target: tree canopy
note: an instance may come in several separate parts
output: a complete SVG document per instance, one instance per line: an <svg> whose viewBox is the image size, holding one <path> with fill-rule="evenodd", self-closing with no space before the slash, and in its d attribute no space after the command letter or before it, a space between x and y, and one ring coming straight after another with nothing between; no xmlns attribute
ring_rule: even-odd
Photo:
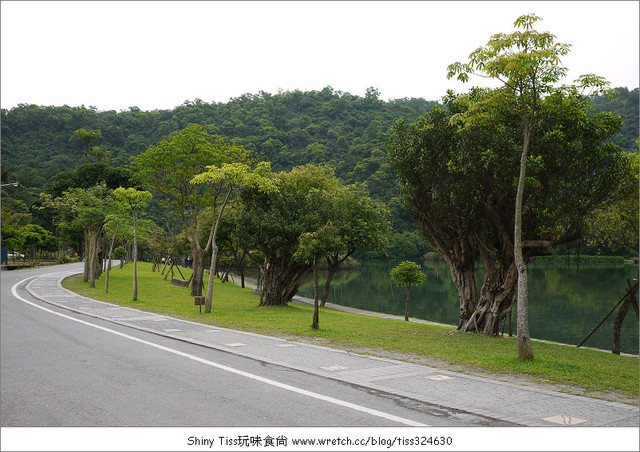
<svg viewBox="0 0 640 452"><path fill-rule="evenodd" d="M436 109L411 125L399 120L393 129L393 138L390 143L389 161L398 172L405 197L432 249L442 256L449 266L460 300L460 329L497 334L499 323L512 307L516 274L513 250L513 208L515 201L518 169L520 164L521 134L516 122L489 123L472 127L464 127L451 119L492 93L473 88L467 95L450 95L444 99L445 107ZM531 142L530 163L523 202L523 250L525 259L549 252L562 244L574 241L585 233L585 220L593 211L622 196L620 189L629 173L629 158L608 139L620 128L620 120L610 113L590 113L588 101L562 96L549 96L541 101L537 133ZM479 294L476 288L474 264L479 258L484 265L484 277Z"/></svg>

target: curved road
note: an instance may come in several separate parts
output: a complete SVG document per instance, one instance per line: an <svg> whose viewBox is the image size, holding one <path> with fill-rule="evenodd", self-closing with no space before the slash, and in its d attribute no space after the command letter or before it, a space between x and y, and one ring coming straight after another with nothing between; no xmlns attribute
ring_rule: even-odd
<svg viewBox="0 0 640 452"><path fill-rule="evenodd" d="M81 268L77 266L63 266L21 271L5 271L1 273L1 397L0 422L3 427L28 426L44 427L59 426L79 427L84 426L291 426L389 426L452 425L453 421L436 408L418 403L407 404L398 398L372 392L343 383L168 338L61 309L33 299L24 288L29 279L42 274Z"/></svg>

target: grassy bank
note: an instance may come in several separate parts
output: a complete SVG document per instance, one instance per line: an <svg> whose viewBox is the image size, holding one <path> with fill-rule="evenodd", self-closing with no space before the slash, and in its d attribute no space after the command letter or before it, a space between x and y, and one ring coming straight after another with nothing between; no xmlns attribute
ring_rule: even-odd
<svg viewBox="0 0 640 452"><path fill-rule="evenodd" d="M249 289L243 289L231 283L223 284L217 281L214 287L213 312L209 314L199 313L188 288L174 286L158 272L152 272L150 264L141 263L139 267L138 302L132 302L132 267L130 263L122 269L114 268L110 274L110 294L104 294L104 274L94 290L79 278L68 278L63 285L69 289L92 298L151 312L159 313L206 324L278 336L335 347L433 364L435 360L447 366L473 372L480 371L542 383L551 383L569 392L637 403L639 380L639 364L637 358L621 356L591 350L546 343L534 343L535 361L522 363L517 357L517 347L515 338L485 336L478 334L452 332L452 328L362 315L330 309L321 309L319 331L310 330L313 307L296 303L286 307L258 307L259 298ZM190 271L181 269L184 276L189 279Z"/></svg>

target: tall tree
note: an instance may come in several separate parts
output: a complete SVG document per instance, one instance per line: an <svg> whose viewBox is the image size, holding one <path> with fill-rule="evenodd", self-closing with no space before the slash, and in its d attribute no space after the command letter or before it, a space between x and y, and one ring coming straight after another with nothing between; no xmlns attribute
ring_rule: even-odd
<svg viewBox="0 0 640 452"><path fill-rule="evenodd" d="M74 223L82 227L84 234L84 273L83 278L84 282L89 282L91 287L95 287L95 281L101 268L99 257L99 248L105 222L108 215L117 211L116 201L112 198L112 191L107 188L106 184L102 183L90 188L86 189L74 187L64 192L62 196L54 198L47 194L42 194L43 206L52 208L57 211L60 219L69 223Z"/></svg>
<svg viewBox="0 0 640 452"><path fill-rule="evenodd" d="M319 329L319 293L318 270L318 261L328 254L340 249L344 246L341 239L339 230L329 222L316 231L303 233L300 237L298 247L294 255L296 260L311 264L313 272L314 298L314 307L313 318L311 328L316 330Z"/></svg>
<svg viewBox="0 0 640 452"><path fill-rule="evenodd" d="M193 275L191 295L196 296L202 295L205 256L208 252L207 245L203 245L199 239L200 232L199 215L206 208L215 205L217 200L224 192L215 189L221 187L210 184L191 184L192 179L199 174L205 172L208 166L214 166L226 163L249 161L249 152L231 143L223 137L209 134L201 125L193 124L180 131L174 133L167 139L161 141L132 160L133 178L143 183L146 188L160 194L164 205L170 207L180 220L183 232L190 245L193 262Z"/></svg>
<svg viewBox="0 0 640 452"><path fill-rule="evenodd" d="M100 129L94 130L89 130L81 128L74 131L73 136L77 139L82 142L83 146L83 151L85 159L84 164L88 163L90 151L92 151L98 156L101 152L100 148L96 146L91 145L102 137L102 133Z"/></svg>
<svg viewBox="0 0 640 452"><path fill-rule="evenodd" d="M501 322L511 309L517 288L517 269L514 256L514 206L517 188L514 182L520 166L519 152L521 133L518 121L491 121L472 124L455 122L456 118L494 94L489 90L474 89L468 94L446 96L444 109L438 107L414 124L396 123L389 146L389 161L398 172L404 196L432 249L445 259L458 292L460 305L459 330L497 334ZM620 120L610 113L591 114L587 99L555 94L542 99L537 133L531 142L527 188L523 201L523 256L526 262L530 257L551 253L556 246L575 241L585 233L585 220L595 210L620 198L622 185L630 170L629 161L620 148L607 141L620 129ZM484 275L480 291L476 289L475 264L479 259L483 263Z"/></svg>
<svg viewBox="0 0 640 452"><path fill-rule="evenodd" d="M338 268L351 256L358 250L368 250L383 251L388 244L391 228L389 210L385 204L370 197L362 184L352 184L350 185L339 185L330 190L316 190L311 195L319 198L311 203L318 209L326 209L325 216L329 218L339 237L341 246L328 248L324 258L328 268L320 307L325 307L330 291L330 284Z"/></svg>
<svg viewBox="0 0 640 452"><path fill-rule="evenodd" d="M302 233L314 233L327 222L323 207L313 203L321 198L312 194L317 190L331 190L338 186L338 181L330 168L309 165L302 167L297 167L288 172L277 173L278 192L265 193L255 189L243 190L240 196L243 208L238 212L238 224L242 234L242 240L251 245L265 256L262 289L261 306L287 305L304 282L304 278L311 268L310 262L293 259Z"/></svg>
<svg viewBox="0 0 640 452"><path fill-rule="evenodd" d="M236 162L224 164L220 166L209 166L206 171L194 177L191 183L198 184L208 184L217 187L215 192L221 192L222 203L218 206L214 205L211 209L214 217L205 249L211 248L212 252L207 292L205 299L205 313L210 313L212 308L213 286L215 277L218 252L218 247L216 239L219 226L227 208L231 208L240 190L252 188L262 193L271 193L277 191L277 186L270 168L270 164L263 162L258 163L254 169L247 163Z"/></svg>
<svg viewBox="0 0 640 452"><path fill-rule="evenodd" d="M495 91L496 96L488 99L486 104L479 105L468 113L465 119L470 122L486 120L491 111L496 110L508 109L519 119L522 136L520 158L520 166L515 204L514 225L514 253L518 274L518 302L517 309L518 353L520 358L532 360L534 355L529 331L528 314L528 272L523 254L522 223L524 191L530 144L538 119L542 98L558 90L554 85L567 74L567 69L560 65L560 58L569 52L569 45L556 42L556 37L548 32L539 32L533 29L534 24L541 19L532 13L519 17L514 23L515 28L520 29L508 34L501 33L494 35L485 47L479 48L470 54L468 64L455 63L449 66L448 78L457 76L458 80L467 82L469 74L477 74L500 80L503 84L503 88ZM603 88L608 84L602 78L591 75L583 76L577 81L582 87L593 86L599 89Z"/></svg>
<svg viewBox="0 0 640 452"><path fill-rule="evenodd" d="M137 259L138 251L137 247L138 241L138 215L141 209L145 208L148 201L152 198L152 194L147 191L141 191L131 187L127 188L120 187L114 190L114 197L130 211L132 216L134 229L133 240L133 301L137 301L138 290L137 277Z"/></svg>

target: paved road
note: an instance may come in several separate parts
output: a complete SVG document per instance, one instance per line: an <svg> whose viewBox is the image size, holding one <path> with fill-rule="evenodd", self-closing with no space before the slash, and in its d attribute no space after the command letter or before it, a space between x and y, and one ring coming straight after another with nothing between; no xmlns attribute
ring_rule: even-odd
<svg viewBox="0 0 640 452"><path fill-rule="evenodd" d="M60 274L44 279L42 275L61 271L79 272L78 265L35 270L2 272L1 313L1 397L0 422L2 426L269 426L405 426L409 425L484 426L516 425L510 421L407 398L395 394L286 366L236 352L249 342L271 340L255 335L242 334L239 340L232 331L207 327L113 306L74 296L55 285ZM307 349L279 341L275 350L299 354L299 366L317 358L309 353L334 353L320 348ZM200 346L207 334L228 349ZM186 341L177 334L189 329L201 340ZM46 298L50 303L39 301L33 294ZM338 358L349 358L343 352ZM348 367L333 363L340 369ZM107 321L94 315L112 319Z"/></svg>

